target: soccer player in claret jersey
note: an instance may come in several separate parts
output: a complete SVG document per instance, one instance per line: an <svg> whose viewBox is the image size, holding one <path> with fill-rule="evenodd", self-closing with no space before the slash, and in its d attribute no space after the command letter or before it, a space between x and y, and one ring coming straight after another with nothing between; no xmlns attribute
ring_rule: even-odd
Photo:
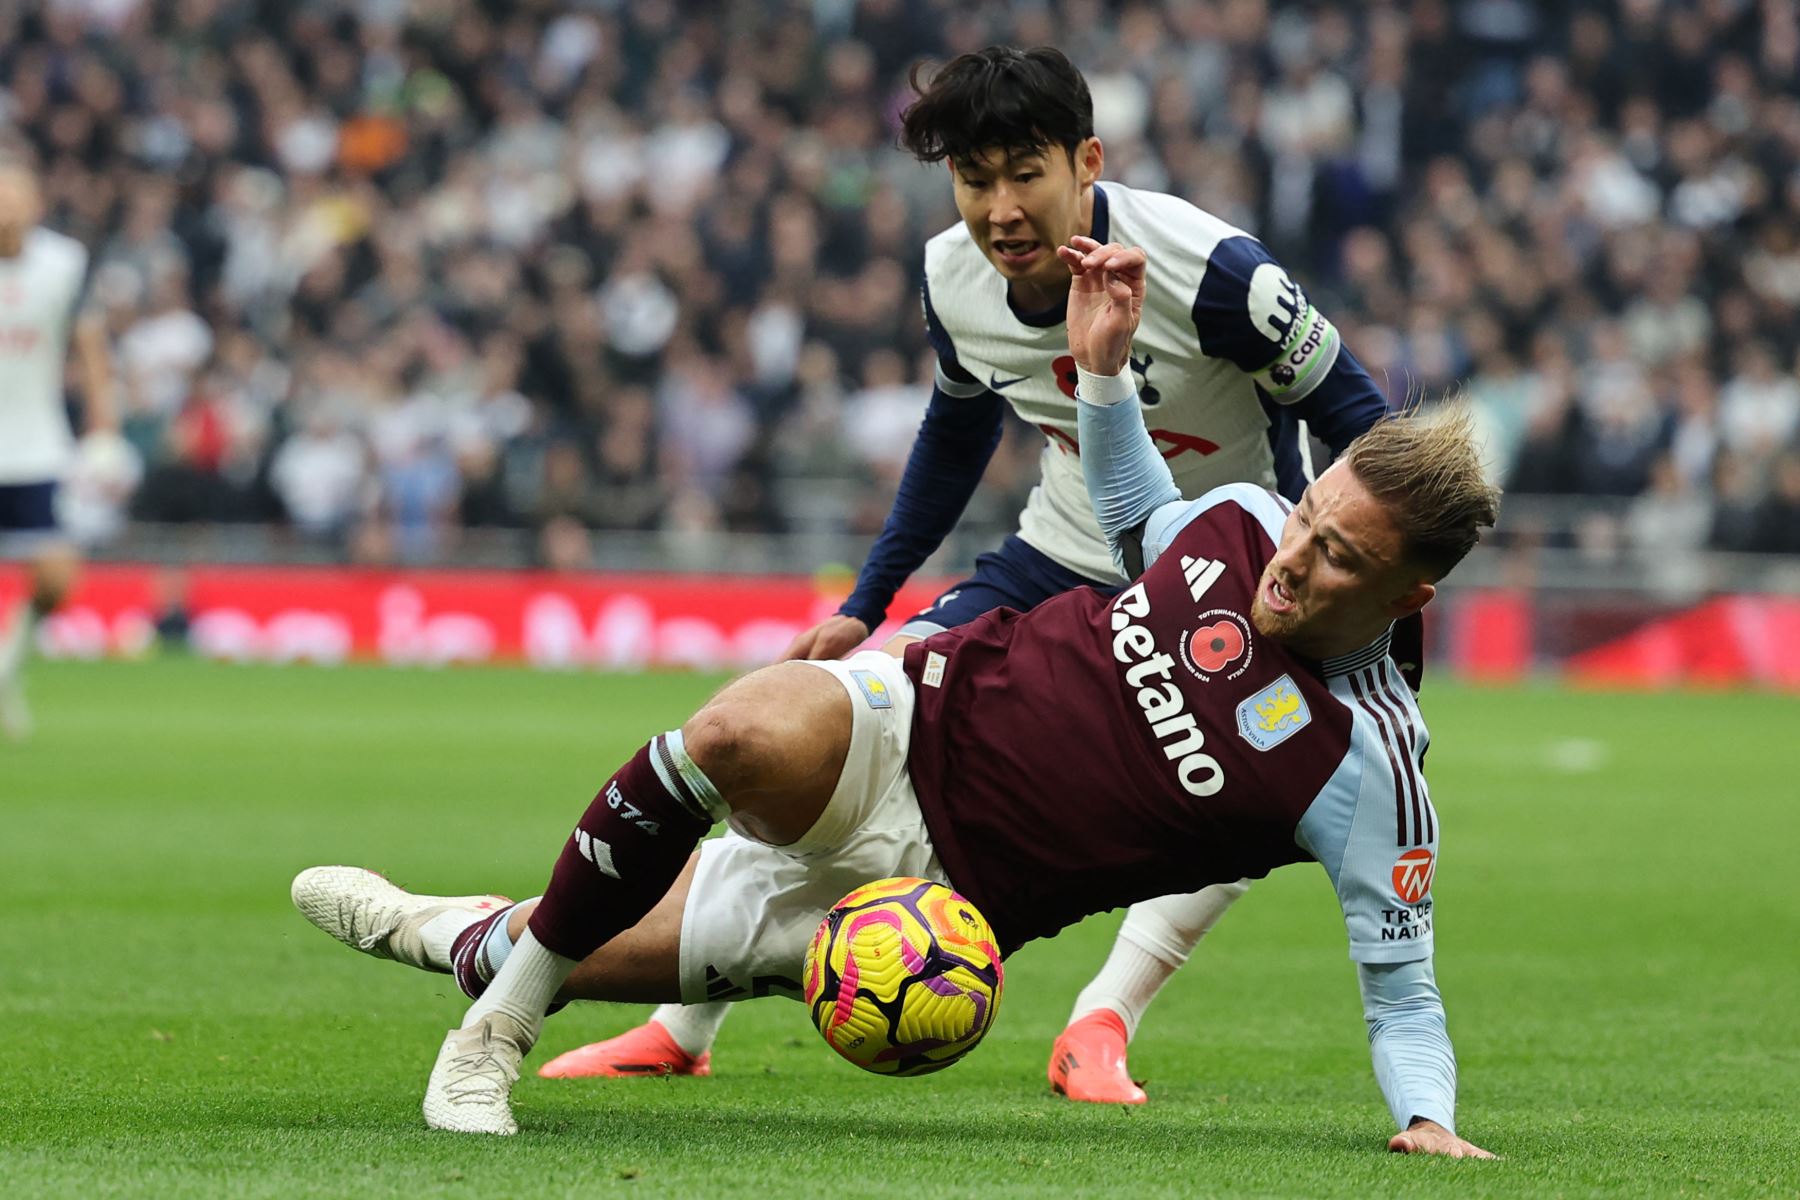
<svg viewBox="0 0 1800 1200"><path fill-rule="evenodd" d="M1223 483L1251 482L1295 499L1308 480L1301 421L1337 452L1386 413L1386 402L1325 317L1255 238L1178 198L1100 181L1106 153L1094 133L1089 89L1078 70L1055 48L990 48L956 58L937 73L903 117L902 142L920 161L945 163L961 220L925 246L924 316L938 359L936 385L887 522L841 612L797 639L787 658L838 658L861 644L881 622L896 591L954 527L998 442L1007 405L1046 434L1041 479L1021 514L1018 531L888 642L889 651L1002 606L1022 611L1078 585L1114 590L1123 585L1085 493L1075 401L1075 372L1062 325L1070 275L1054 248L1076 234L1142 245L1156 261L1130 366L1151 435L1183 496L1193 497ZM1246 885L1233 880L1194 895L1163 898L1133 909L1102 972L1077 998L1070 1024L1050 1055L1049 1075L1056 1090L1077 1100L1136 1103L1146 1098L1126 1069L1125 1046L1152 997ZM543 1067L546 1075L703 1074L710 1070L709 1047L728 1006L660 1008L649 1023L613 1039L569 1052Z"/></svg>
<svg viewBox="0 0 1800 1200"><path fill-rule="evenodd" d="M74 584L79 560L73 544L60 533L54 509L58 481L70 462L75 447L64 407L64 366L73 332L82 379L85 423L93 447L117 444L117 412L104 326L97 317L78 314L87 276L88 254L80 242L38 225L42 204L36 177L22 164L0 164L0 559L24 559L29 565L29 595L10 613L0 613L0 732L16 740L29 732L30 720L24 694L25 666L39 621L60 606Z"/></svg>
<svg viewBox="0 0 1800 1200"><path fill-rule="evenodd" d="M1497 494L1484 482L1467 421L1388 420L1361 436L1294 506L1254 484L1230 484L1186 502L1146 426L1126 358L1145 306L1143 250L1078 238L1060 252L1073 271L1067 338L1077 365L1083 462L1099 522L1121 568L1144 571L1116 597L1076 588L1023 613L1001 609L907 647L902 661L873 650L848 659L775 664L731 684L680 728L654 738L603 786L566 842L541 901L498 913L407 893L356 867L314 867L295 878L293 899L310 920L349 946L441 971L469 944L500 967L438 1054L423 1101L428 1125L467 1132L514 1133L510 1091L549 1007L559 998L697 999L717 984L795 990L806 943L823 910L861 880L918 874L952 886L984 911L1006 951L1097 911L1316 860L1334 883L1359 973L1377 1079L1399 1128L1387 1145L1398 1151L1487 1156L1454 1132L1455 1067L1433 971L1432 877L1442 831L1421 771L1427 730L1389 652L1392 623L1421 608L1496 516ZM732 828L690 863L692 844L721 819Z"/></svg>

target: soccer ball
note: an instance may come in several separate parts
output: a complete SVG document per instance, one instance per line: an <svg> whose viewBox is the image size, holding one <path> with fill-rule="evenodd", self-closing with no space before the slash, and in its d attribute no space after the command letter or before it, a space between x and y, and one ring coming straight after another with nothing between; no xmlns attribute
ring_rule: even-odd
<svg viewBox="0 0 1800 1200"><path fill-rule="evenodd" d="M909 1076L935 1072L957 1061L980 1041L995 1020L1004 973L998 947L988 923L969 901L945 886L918 878L891 878L867 884L844 897L825 917L807 950L803 971L805 1003L820 1034L837 1053L861 1069L882 1075Z"/></svg>

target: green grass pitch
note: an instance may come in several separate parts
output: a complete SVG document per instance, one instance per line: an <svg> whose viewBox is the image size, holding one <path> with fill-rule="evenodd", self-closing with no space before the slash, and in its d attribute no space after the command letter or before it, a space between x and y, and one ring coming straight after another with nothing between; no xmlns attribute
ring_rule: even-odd
<svg viewBox="0 0 1800 1200"><path fill-rule="evenodd" d="M1495 1164L1407 1159L1381 1152L1391 1125L1373 1080L1339 916L1322 871L1297 865L1254 887L1152 1009L1132 1054L1153 1101L1140 1111L1073 1106L1048 1094L1045 1051L1117 927L1114 913L1016 955L995 1032L969 1060L938 1076L898 1081L862 1076L829 1052L791 1001L746 1003L724 1028L712 1080L520 1083L515 1104L525 1132L513 1140L463 1139L424 1130L417 1103L440 1036L463 1008L449 981L353 954L308 927L286 900L291 874L314 862L361 862L425 890L534 892L595 786L646 736L679 722L718 680L503 671L281 670L167 660L138 664L38 664L33 681L38 737L0 750L0 1186L6 1196L647 1196L1746 1195L1800 1195L1800 700L1753 694L1621 695L1427 686L1431 781L1446 833L1438 888L1438 970L1461 1066L1460 1127L1505 1158ZM552 1019L532 1060L629 1026L646 1010L587 1004Z"/></svg>

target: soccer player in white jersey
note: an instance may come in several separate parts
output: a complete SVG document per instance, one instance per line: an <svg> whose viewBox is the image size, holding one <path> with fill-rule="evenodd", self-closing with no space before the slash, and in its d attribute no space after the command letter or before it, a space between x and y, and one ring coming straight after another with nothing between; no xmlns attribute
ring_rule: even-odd
<svg viewBox="0 0 1800 1200"><path fill-rule="evenodd" d="M1184 496L1244 480L1296 498L1308 480L1302 419L1335 453L1386 413L1385 400L1329 322L1254 237L1176 197L1101 182L1105 148L1093 132L1091 98L1080 72L1056 49L991 47L947 63L904 115L902 141L920 161L946 163L961 221L930 240L925 251L924 319L938 358L936 386L887 523L841 612L796 639L786 658L837 658L860 645L881 622L895 593L954 527L999 441L1006 405L1045 433L1041 478L1020 517L1019 530L898 632L888 651L1001 606L1023 611L1080 585L1115 590L1123 583L1089 504L1079 451L1074 368L1063 326L1071 275L1054 248L1077 234L1141 245L1155 262L1130 363L1152 435ZM1147 1098L1126 1069L1125 1047L1150 1000L1244 887L1228 884L1138 906L1129 914L1103 971L1076 1000L1070 1026L1052 1049L1048 1074L1055 1090L1076 1100L1137 1103ZM572 1051L542 1068L549 1075L707 1074L710 1044L728 1007L661 1007L648 1023L613 1039Z"/></svg>
<svg viewBox="0 0 1800 1200"><path fill-rule="evenodd" d="M0 558L25 560L29 565L29 595L9 614L0 615L0 731L16 739L29 731L29 716L24 697L24 670L38 622L59 607L74 585L80 561L73 543L59 532L54 510L58 481L70 463L75 447L64 404L64 369L73 336L89 436L117 438L117 411L104 325L96 318L77 314L87 275L88 255L81 243L39 225L42 203L36 178L26 166L0 164Z"/></svg>
<svg viewBox="0 0 1800 1200"><path fill-rule="evenodd" d="M466 1133L516 1134L511 1089L554 1000L704 996L716 981L776 981L797 996L803 956L824 909L868 878L918 874L955 888L987 917L1003 954L1101 910L1312 861L1325 870L1338 900L1359 982L1375 1076L1395 1122L1390 1151L1491 1158L1456 1132L1456 1065L1433 967L1436 915L1431 893L1442 832L1421 769L1430 734L1389 652L1393 622L1421 608L1497 517L1498 493L1485 482L1469 420L1390 419L1367 432L1292 505L1254 484L1229 484L1184 501L1147 428L1126 359L1143 300L1143 251L1076 238L1063 250L1078 278L1069 298L1069 344L1078 361L1084 464L1097 515L1121 568L1137 560L1144 570L1116 596L1078 587L1025 612L996 611L887 655L776 664L733 683L680 728L655 737L604 783L566 838L542 899L499 911L491 898L414 896L359 867L315 867L296 876L291 895L305 917L348 947L429 970L451 971L459 939L500 964L484 994L444 1040L421 1105L429 1127ZM697 868L688 851L719 820L731 831L702 844Z"/></svg>

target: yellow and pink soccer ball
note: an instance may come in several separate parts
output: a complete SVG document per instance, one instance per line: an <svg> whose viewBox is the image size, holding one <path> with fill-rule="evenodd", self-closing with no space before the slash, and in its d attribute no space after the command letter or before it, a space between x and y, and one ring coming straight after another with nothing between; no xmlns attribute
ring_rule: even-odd
<svg viewBox="0 0 1800 1200"><path fill-rule="evenodd" d="M810 944L803 963L804 998L816 1027L834 1051L860 1068L878 1074L900 1076L927 1074L952 1065L977 1044L993 1024L1002 990L1003 972L998 945L985 918L970 902L949 888L921 878L891 878L870 883L848 894L828 913Z"/></svg>

